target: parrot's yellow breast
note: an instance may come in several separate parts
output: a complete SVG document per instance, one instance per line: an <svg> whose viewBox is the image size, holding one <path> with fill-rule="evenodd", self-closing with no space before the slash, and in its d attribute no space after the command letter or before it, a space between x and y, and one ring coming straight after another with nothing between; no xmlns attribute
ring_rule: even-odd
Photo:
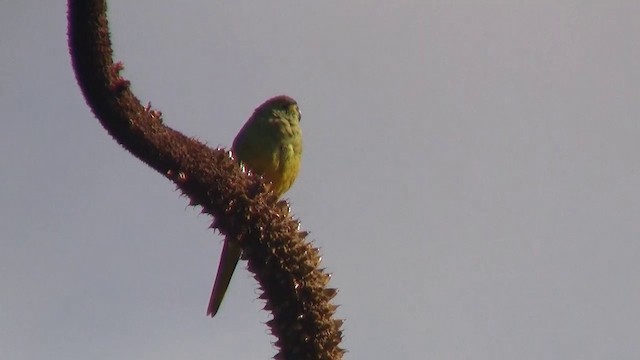
<svg viewBox="0 0 640 360"><path fill-rule="evenodd" d="M302 152L302 136L296 119L294 123L281 119L270 119L265 122L248 123L239 134L234 143L234 152L242 164L252 171L263 176L265 180L271 183L273 191L279 196L286 192L292 185L296 178L300 168Z"/></svg>

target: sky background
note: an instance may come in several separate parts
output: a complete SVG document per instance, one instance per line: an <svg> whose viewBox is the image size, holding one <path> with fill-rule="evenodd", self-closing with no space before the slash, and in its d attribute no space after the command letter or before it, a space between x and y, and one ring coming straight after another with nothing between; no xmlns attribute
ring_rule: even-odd
<svg viewBox="0 0 640 360"><path fill-rule="evenodd" d="M333 275L331 285L339 289L337 316L344 319L345 359L636 359L640 351L640 29L638 1L426 1L422 0L296 1L192 1L113 0L109 13L116 58L126 64L124 74L139 98L163 112L166 124L215 146L228 146L254 108L271 96L285 93L297 99L303 112L304 153L301 173L287 198L323 255L323 264ZM0 1L0 359L73 359L267 359L275 354L256 284L241 262L218 315L213 319L204 316L221 249L221 237L207 228L211 219L190 208L171 183L123 150L97 122L84 101L71 69L66 36L66 6L63 1Z"/></svg>

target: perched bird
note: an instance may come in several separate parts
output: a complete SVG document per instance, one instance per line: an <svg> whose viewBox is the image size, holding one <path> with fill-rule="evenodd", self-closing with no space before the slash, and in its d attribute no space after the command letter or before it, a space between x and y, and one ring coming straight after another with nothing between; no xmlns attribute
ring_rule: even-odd
<svg viewBox="0 0 640 360"><path fill-rule="evenodd" d="M299 125L301 118L301 114L296 101L289 97L284 95L271 98L258 107L247 121L234 139L232 150L237 160L243 165L255 173L261 175L269 183L273 192L279 197L291 187L297 176L300 166L302 151L302 137ZM217 273L208 307L207 314L213 317L217 313L241 254L241 247L231 239L225 239Z"/></svg>

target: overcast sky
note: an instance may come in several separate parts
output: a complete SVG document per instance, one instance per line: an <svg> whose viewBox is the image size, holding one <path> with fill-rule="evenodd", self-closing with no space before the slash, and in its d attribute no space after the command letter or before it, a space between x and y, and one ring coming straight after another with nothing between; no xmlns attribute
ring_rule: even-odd
<svg viewBox="0 0 640 360"><path fill-rule="evenodd" d="M212 145L228 146L254 108L271 96L285 93L297 99L303 112L304 153L301 174L287 197L322 254L338 296L348 359L637 359L640 349L640 26L638 1L430 1L420 0L298 1L201 1L113 0L109 13L116 58L126 64L124 74L138 97L163 112L166 124ZM71 68L66 37L66 5L61 1L0 1L0 359L141 359L269 359L274 353L255 283L241 262L217 317L204 316L221 249L221 237L207 228L211 219L190 208L171 183L123 150L97 122L84 102Z"/></svg>

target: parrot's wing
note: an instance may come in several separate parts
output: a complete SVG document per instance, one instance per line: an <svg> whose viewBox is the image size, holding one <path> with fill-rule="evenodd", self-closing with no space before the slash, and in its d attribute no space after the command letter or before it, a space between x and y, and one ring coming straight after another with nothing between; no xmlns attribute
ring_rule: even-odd
<svg viewBox="0 0 640 360"><path fill-rule="evenodd" d="M241 249L236 242L225 240L224 243L220 261L209 304L207 311L207 316L215 316L220 306L225 294L236 266L241 254Z"/></svg>

